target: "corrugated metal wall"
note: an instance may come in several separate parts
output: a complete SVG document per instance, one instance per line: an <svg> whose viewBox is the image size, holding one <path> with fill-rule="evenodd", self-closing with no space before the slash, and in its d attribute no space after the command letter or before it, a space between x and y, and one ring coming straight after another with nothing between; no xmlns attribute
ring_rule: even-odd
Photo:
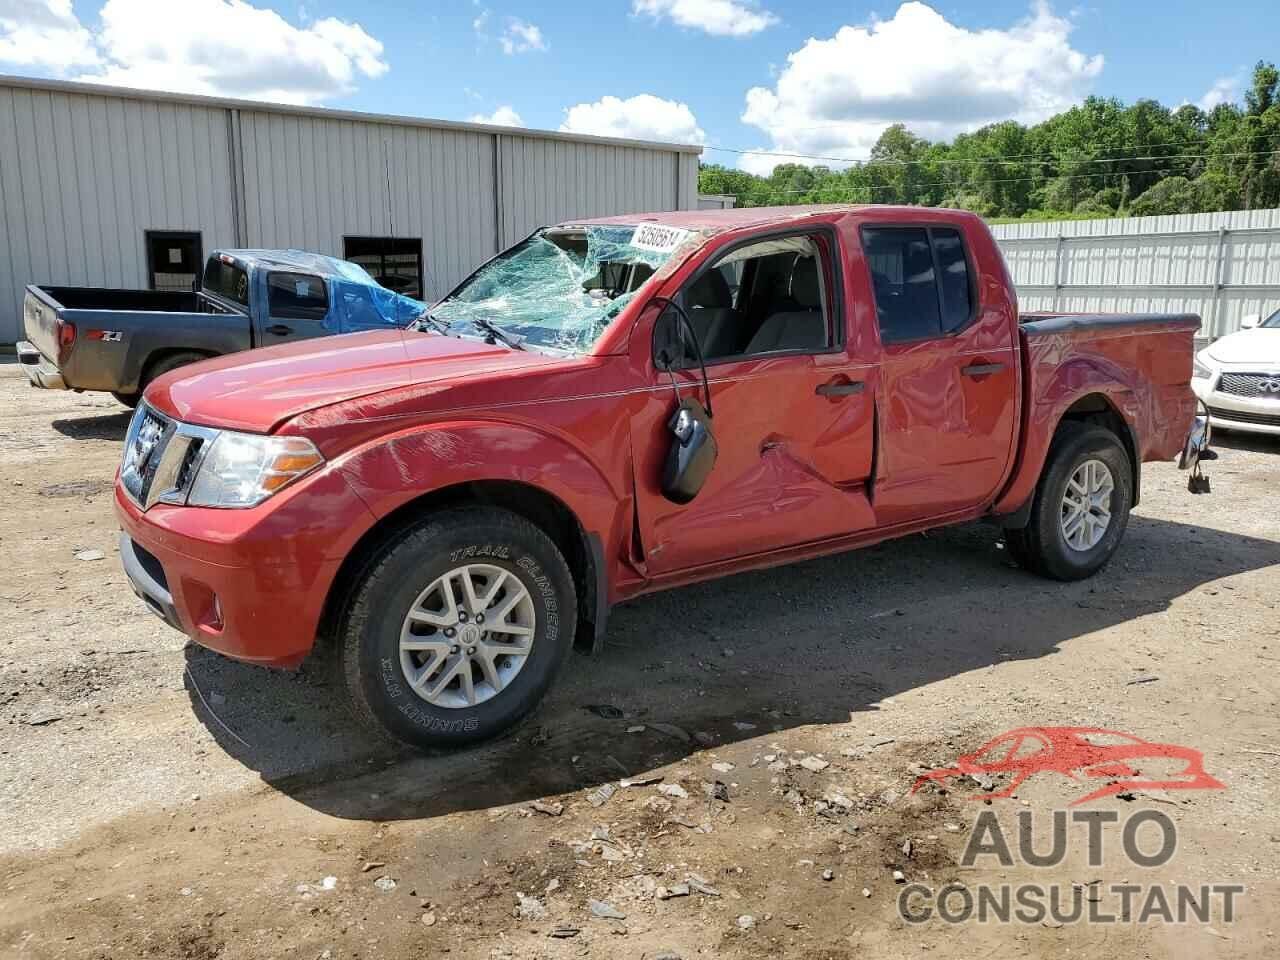
<svg viewBox="0 0 1280 960"><path fill-rule="evenodd" d="M1131 312L1144 311L1197 313L1203 318L1202 338L1220 337L1239 328L1241 317L1251 314L1267 315L1280 307L1280 210L1263 210L1104 220L1002 224L992 228L1008 263L1024 310Z"/></svg>
<svg viewBox="0 0 1280 960"><path fill-rule="evenodd" d="M271 106L209 98L170 96L50 81L0 77L0 343L19 338L22 289L29 283L146 287L146 230L199 231L205 256L218 247L296 247L341 256L345 236L422 238L425 295L439 296L492 254L543 224L579 217L657 210L697 209L698 149L479 126Z"/></svg>

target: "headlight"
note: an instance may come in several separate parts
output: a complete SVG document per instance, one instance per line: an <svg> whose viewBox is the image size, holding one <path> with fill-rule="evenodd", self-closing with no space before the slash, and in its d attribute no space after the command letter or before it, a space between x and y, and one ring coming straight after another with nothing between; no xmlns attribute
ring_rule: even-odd
<svg viewBox="0 0 1280 960"><path fill-rule="evenodd" d="M325 461L311 441L300 437L265 436L220 430L203 456L186 502L193 506L245 508L254 506L295 480L321 465Z"/></svg>
<svg viewBox="0 0 1280 960"><path fill-rule="evenodd" d="M1193 378L1210 379L1214 376L1214 369L1201 360L1200 356L1195 356L1193 363Z"/></svg>

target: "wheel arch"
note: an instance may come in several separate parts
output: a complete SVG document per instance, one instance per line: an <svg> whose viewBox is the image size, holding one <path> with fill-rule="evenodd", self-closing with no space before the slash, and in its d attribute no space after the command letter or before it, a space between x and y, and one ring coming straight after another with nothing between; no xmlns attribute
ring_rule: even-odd
<svg viewBox="0 0 1280 960"><path fill-rule="evenodd" d="M600 649L608 613L608 594L603 545L599 535L586 529L574 511L558 497L535 484L506 479L467 480L438 488L406 501L376 521L349 550L329 588L321 616L317 643L331 643L339 620L362 576L402 532L439 510L463 506L490 506L508 510L532 522L550 537L564 557L572 575L578 601L579 623L590 624L590 631L579 631L578 641L590 636L593 652Z"/></svg>
<svg viewBox="0 0 1280 960"><path fill-rule="evenodd" d="M1105 393L1091 392L1077 399L1064 412L1055 430L1055 440L1064 422L1077 422L1102 427L1117 436L1130 460L1132 490L1132 506L1137 506L1140 500L1141 478L1141 458L1134 428Z"/></svg>

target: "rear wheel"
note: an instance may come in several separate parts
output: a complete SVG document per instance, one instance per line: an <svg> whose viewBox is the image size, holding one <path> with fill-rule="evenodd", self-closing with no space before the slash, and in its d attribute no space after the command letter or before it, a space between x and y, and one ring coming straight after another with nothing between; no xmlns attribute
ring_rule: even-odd
<svg viewBox="0 0 1280 960"><path fill-rule="evenodd" d="M1114 433L1100 427L1071 422L1062 424L1052 445L1026 528L1006 532L1006 544L1011 555L1025 568L1051 578L1068 581L1087 578L1101 569L1115 552L1124 533L1133 500L1132 467L1128 453Z"/></svg>
<svg viewBox="0 0 1280 960"><path fill-rule="evenodd" d="M492 737L519 722L540 702L570 652L576 621L576 598L571 574L557 547L543 531L520 516L495 508L465 508L443 512L405 532L372 564L357 585L340 628L342 676L353 711L362 721L411 745L421 747L460 745Z"/></svg>
<svg viewBox="0 0 1280 960"><path fill-rule="evenodd" d="M116 400L127 407L132 408L136 407L141 398L141 393L125 393L113 391L112 394Z"/></svg>

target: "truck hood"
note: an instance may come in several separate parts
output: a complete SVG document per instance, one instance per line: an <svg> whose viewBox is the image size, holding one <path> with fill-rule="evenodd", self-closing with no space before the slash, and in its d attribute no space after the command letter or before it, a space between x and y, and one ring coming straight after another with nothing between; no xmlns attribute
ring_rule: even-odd
<svg viewBox="0 0 1280 960"><path fill-rule="evenodd" d="M1253 363L1262 366L1273 366L1280 365L1280 328L1256 328L1249 330L1242 330L1219 339L1207 348L1208 355L1218 362L1233 364Z"/></svg>
<svg viewBox="0 0 1280 960"><path fill-rule="evenodd" d="M313 339L216 358L174 371L156 380L145 394L148 404L184 422L261 433L268 433L287 420L317 408L400 387L557 362L561 359L531 351L517 351L504 346L422 332L391 330Z"/></svg>

